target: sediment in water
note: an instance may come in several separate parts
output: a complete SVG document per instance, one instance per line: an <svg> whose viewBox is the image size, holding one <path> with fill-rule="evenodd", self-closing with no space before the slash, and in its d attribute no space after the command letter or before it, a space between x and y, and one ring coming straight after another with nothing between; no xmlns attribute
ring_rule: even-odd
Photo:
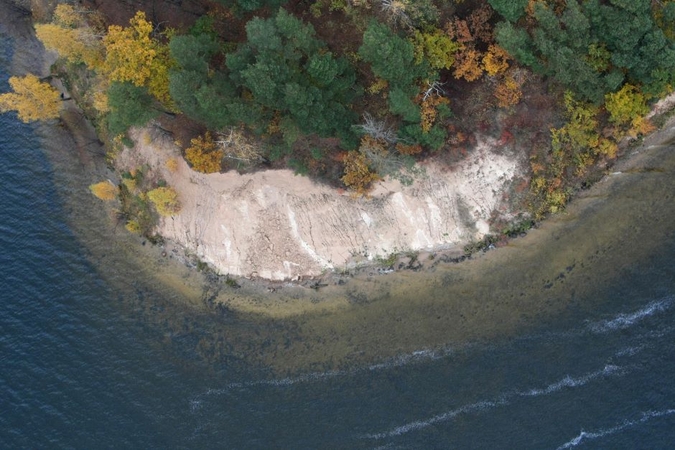
<svg viewBox="0 0 675 450"><path fill-rule="evenodd" d="M288 284L270 293L267 286L241 280L239 288L206 279L160 248L148 245L113 224L98 201L89 194L87 185L104 177L115 177L100 156L100 150L88 139L75 139L64 129L54 125L40 125L37 129L46 142L46 151L54 167L54 177L73 229L87 250L87 256L119 296L121 306L138 319L153 324L165 338L163 344L170 348L175 340L189 337L193 353L216 366L236 358L280 373L341 368L378 361L400 354L502 337L525 330L571 309L593 309L596 293L617 282L633 265L643 262L674 236L675 212L671 202L675 186L675 158L671 149L675 124L671 121L660 131L645 139L644 146L635 149L630 159L617 163L613 174L576 198L565 212L547 220L523 238L514 239L505 247L459 264L429 263L427 271L381 273L364 271L343 284L329 283L317 290ZM15 71L27 70L23 62L36 61L34 51L30 58L15 51ZM80 129L75 116L63 118L72 131Z"/></svg>

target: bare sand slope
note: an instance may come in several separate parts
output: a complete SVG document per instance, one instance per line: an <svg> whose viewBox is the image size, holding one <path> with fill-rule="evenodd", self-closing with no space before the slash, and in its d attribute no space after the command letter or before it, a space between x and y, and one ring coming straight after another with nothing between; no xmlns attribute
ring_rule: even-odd
<svg viewBox="0 0 675 450"><path fill-rule="evenodd" d="M179 150L171 141L146 129L132 132L136 147L123 150L116 164L128 170L146 163L153 168L150 176L161 178L178 191L183 208L179 214L161 220L157 232L194 254L223 274L259 277L274 280L292 279L300 276L317 275L326 270L343 268L395 252L444 249L463 244L488 232L488 219L499 204L505 189L520 172L519 164L514 158L493 153L494 142L486 140L480 143L470 156L451 171L429 164L411 186L403 186L397 181L380 182L369 198L357 199L283 169L242 175L232 172L206 175L192 171L180 157ZM179 160L178 170L171 173L164 164L171 156Z"/></svg>

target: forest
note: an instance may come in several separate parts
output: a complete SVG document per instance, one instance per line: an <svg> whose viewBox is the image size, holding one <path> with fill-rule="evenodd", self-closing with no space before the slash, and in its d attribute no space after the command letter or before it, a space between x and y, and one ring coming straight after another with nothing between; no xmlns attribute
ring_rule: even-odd
<svg viewBox="0 0 675 450"><path fill-rule="evenodd" d="M599 176L618 155L620 140L649 133L656 126L644 118L651 104L672 91L675 80L675 1L669 0L302 0L203 0L190 12L159 17L163 2L142 2L138 12L121 0L101 9L92 4L62 3L36 17L36 34L48 49L56 50L60 57L54 76L62 76L114 155L116 145L133 145L126 135L130 127L152 123L172 136L192 169L204 173L290 167L297 173L366 196L375 181L389 176L410 184L415 179L416 163L429 158L450 165L467 155L479 134L495 137L500 144L515 146L530 160L530 178L525 180L521 200L536 219L562 208L574 192ZM16 110L23 121L56 118L62 98L43 80L31 75L10 80L12 92L0 95L0 110ZM155 199L160 188L167 215L178 209L169 187L155 186ZM110 186L100 185L101 197L111 197ZM135 181L133 173L124 179Z"/></svg>

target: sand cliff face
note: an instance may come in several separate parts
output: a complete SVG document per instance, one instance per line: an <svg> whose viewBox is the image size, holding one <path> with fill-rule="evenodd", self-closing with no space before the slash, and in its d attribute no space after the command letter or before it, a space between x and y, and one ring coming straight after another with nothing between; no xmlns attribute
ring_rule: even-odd
<svg viewBox="0 0 675 450"><path fill-rule="evenodd" d="M183 247L224 274L260 277L275 280L291 279L299 276L316 275L326 270L343 268L362 261L386 256L393 252L440 249L461 245L490 231L487 220L498 206L507 187L521 171L515 158L494 153L494 142L482 141L468 158L450 171L429 163L411 186L403 186L397 181L380 182L369 198L356 199L345 193L315 183L288 170L278 170L242 175L233 172L206 175L191 170L179 156L179 149L170 141L145 129L132 132L136 146L123 152L118 159L118 166L128 169L149 163L155 177L162 178L179 193L183 209L177 215L161 219L157 232ZM166 169L165 160L178 156L179 168L173 172Z"/></svg>

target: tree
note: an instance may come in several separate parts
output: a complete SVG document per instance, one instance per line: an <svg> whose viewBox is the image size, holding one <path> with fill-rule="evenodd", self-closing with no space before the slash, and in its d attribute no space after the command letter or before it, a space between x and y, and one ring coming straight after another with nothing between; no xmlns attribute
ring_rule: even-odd
<svg viewBox="0 0 675 450"><path fill-rule="evenodd" d="M11 77L8 82L14 92L0 94L0 111L4 112L12 110L17 111L19 119L25 123L38 120L46 120L58 118L62 104L59 92L48 83L40 81L35 75L29 74L23 77Z"/></svg>
<svg viewBox="0 0 675 450"><path fill-rule="evenodd" d="M200 136L191 140L191 145L185 152L186 159L191 165L194 170L204 173L212 173L219 172L221 168L221 164L224 154L223 150L219 149L216 143L208 131L204 136Z"/></svg>
<svg viewBox="0 0 675 450"><path fill-rule="evenodd" d="M438 110L439 106L443 105L447 106L449 103L448 99L439 95L429 95L422 100L420 110L421 119L420 123L423 132L428 133L436 121L438 115Z"/></svg>
<svg viewBox="0 0 675 450"><path fill-rule="evenodd" d="M531 67L535 72L552 77L562 85L596 104L600 104L607 93L615 91L626 81L634 85L642 85L642 91L650 95L662 95L675 81L675 45L658 26L653 16L650 0L636 0L630 1L571 0L564 2L564 8L551 8L544 2L535 2L531 12L535 23L529 25L527 30L517 27L509 22L500 23L497 28L497 41L520 63ZM495 0L490 0L496 10Z"/></svg>
<svg viewBox="0 0 675 450"><path fill-rule="evenodd" d="M499 14L510 22L516 22L525 14L525 10L530 0L488 0L488 2Z"/></svg>
<svg viewBox="0 0 675 450"><path fill-rule="evenodd" d="M415 31L414 37L415 55L417 64L421 63L423 58L427 60L431 68L436 69L448 69L453 65L454 59L454 55L461 47L461 45L451 40L449 36L437 28L432 32L423 32Z"/></svg>
<svg viewBox="0 0 675 450"><path fill-rule="evenodd" d="M113 82L108 91L108 104L110 111L108 118L108 128L112 136L116 136L125 133L132 126L140 126L144 125L159 114L159 110L155 108L153 99L145 87L139 87L127 82L123 83L119 82Z"/></svg>
<svg viewBox="0 0 675 450"><path fill-rule="evenodd" d="M532 38L525 29L518 28L509 22L499 22L495 28L496 34L496 39L499 44L503 48L519 62L524 65L531 67L533 71L538 72L543 71L543 66L535 54L536 50Z"/></svg>
<svg viewBox="0 0 675 450"><path fill-rule="evenodd" d="M252 11L266 7L268 7L271 9L275 9L286 3L289 0L216 0L220 3L224 5L229 8L236 6L240 8L245 11Z"/></svg>
<svg viewBox="0 0 675 450"><path fill-rule="evenodd" d="M625 84L619 91L607 94L605 98L605 107L610 115L609 121L620 126L631 124L632 125L638 125L643 116L649 112L644 95L639 91L637 87L630 84Z"/></svg>
<svg viewBox="0 0 675 450"><path fill-rule="evenodd" d="M54 50L62 57L71 62L77 63L84 62L89 69L96 70L102 64L103 52L100 39L85 21L82 13L75 10L70 4L58 4L54 12L52 22L45 24L35 24L36 35L46 48Z"/></svg>
<svg viewBox="0 0 675 450"><path fill-rule="evenodd" d="M102 61L102 49L98 40L94 39L89 29L76 29L68 28L52 23L50 24L35 24L36 35L46 48L54 50L62 57L66 58L68 61L76 63L83 62L91 69L97 69L100 65Z"/></svg>
<svg viewBox="0 0 675 450"><path fill-rule="evenodd" d="M245 98L246 94L250 94L251 101L242 101L235 107L247 113L267 116L268 124L276 112L280 113L289 129L297 128L304 133L315 133L321 136L348 136L351 132L350 128L355 115L347 107L359 92L354 71L345 58L336 58L326 48L325 44L316 38L313 26L305 24L282 9L271 19L254 18L246 24L247 42L240 45L237 51L228 55L226 63L230 71L230 79Z"/></svg>
<svg viewBox="0 0 675 450"><path fill-rule="evenodd" d="M481 64L480 65L481 56L479 52L471 46L460 51L456 56L455 65L454 64L453 76L458 79L463 78L468 81L474 81L480 78L483 74L483 70Z"/></svg>
<svg viewBox="0 0 675 450"><path fill-rule="evenodd" d="M357 196L365 195L371 188L373 183L380 179L379 175L370 169L368 160L365 155L358 151L351 151L346 154L344 161L344 173L341 179L346 186L354 191Z"/></svg>
<svg viewBox="0 0 675 450"><path fill-rule="evenodd" d="M195 120L203 123L211 129L220 129L237 121L255 120L258 118L248 119L239 111L235 111L235 107L240 104L234 84L225 73L211 66L211 62L220 50L218 42L208 33L174 36L169 43L170 53L176 64L171 68L169 76L169 88L172 99L183 113Z"/></svg>
<svg viewBox="0 0 675 450"><path fill-rule="evenodd" d="M107 201L111 201L117 198L119 191L118 187L109 181L101 181L101 182L90 185L89 188L93 195L94 195L101 200Z"/></svg>
<svg viewBox="0 0 675 450"><path fill-rule="evenodd" d="M109 27L108 32L103 41L106 53L103 69L112 81L129 82L137 86L144 86L151 75L150 69L153 61L157 54L154 43L150 36L153 29L152 25L145 20L145 13L139 11L130 21L130 27L124 28L114 25Z"/></svg>
<svg viewBox="0 0 675 450"><path fill-rule="evenodd" d="M415 104L407 93L400 89L396 88L396 89L391 90L388 97L390 110L392 113L401 115L405 121L412 122L419 122L421 119L419 106Z"/></svg>
<svg viewBox="0 0 675 450"><path fill-rule="evenodd" d="M376 76L388 81L391 87L407 87L411 85L414 79L421 75L420 66L414 64L414 46L408 41L396 35L384 24L372 22L368 27L363 36L363 43L357 52L365 61L371 64L371 69Z"/></svg>
<svg viewBox="0 0 675 450"><path fill-rule="evenodd" d="M495 76L506 71L509 67L508 62L510 58L509 54L501 47L497 45L490 45L487 53L483 56L482 65L484 69L489 76Z"/></svg>
<svg viewBox="0 0 675 450"><path fill-rule="evenodd" d="M512 74L507 74L496 84L494 91L494 95L497 100L497 104L499 107L506 108L518 104L522 96L521 85L514 77Z"/></svg>
<svg viewBox="0 0 675 450"><path fill-rule="evenodd" d="M180 212L181 206L177 192L172 187L159 187L148 192L147 195L150 200L154 205L158 213L163 216L171 216Z"/></svg>
<svg viewBox="0 0 675 450"><path fill-rule="evenodd" d="M53 21L54 23L63 27L74 28L79 27L82 23L82 16L75 9L72 5L67 4L58 4L55 9L53 15Z"/></svg>
<svg viewBox="0 0 675 450"><path fill-rule="evenodd" d="M103 41L106 53L102 69L111 81L128 82L138 87L144 86L148 88L149 93L153 95L164 104L170 104L169 89L169 69L172 64L168 48L151 37L153 26L145 18L145 13L139 11L130 21L130 26L125 28L114 25L109 27L108 32Z"/></svg>

